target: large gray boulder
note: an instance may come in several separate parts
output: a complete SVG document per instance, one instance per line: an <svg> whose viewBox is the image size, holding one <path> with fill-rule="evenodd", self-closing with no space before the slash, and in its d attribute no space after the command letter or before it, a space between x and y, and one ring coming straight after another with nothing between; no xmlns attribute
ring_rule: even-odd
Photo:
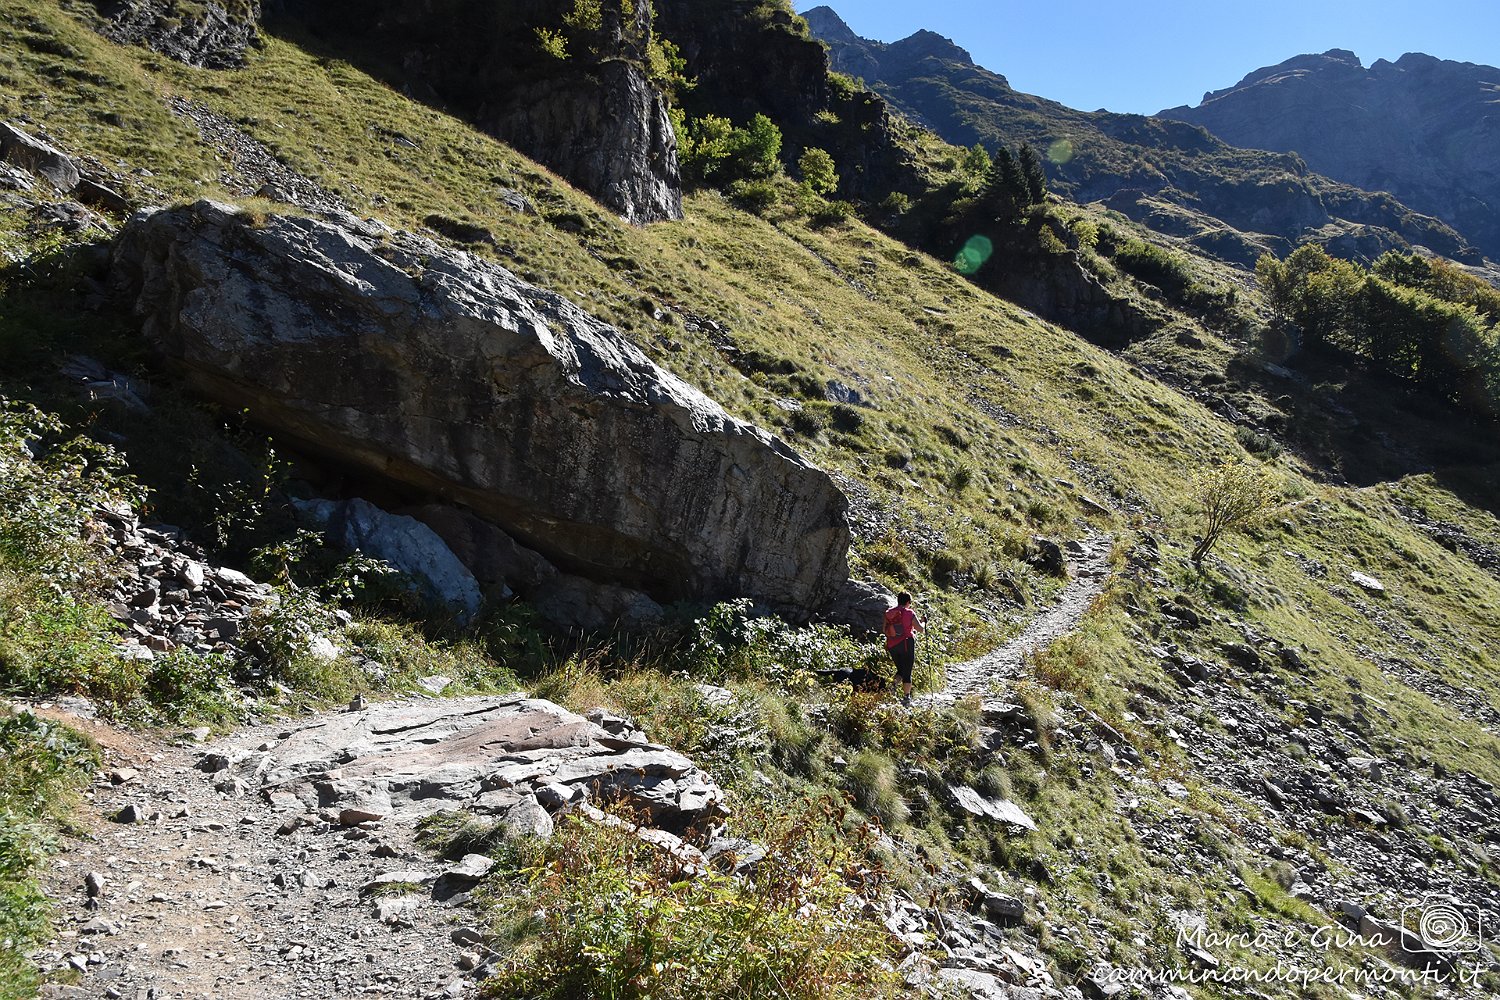
<svg viewBox="0 0 1500 1000"><path fill-rule="evenodd" d="M519 820L529 812L534 825L538 798L556 808L569 803L624 801L655 826L678 831L721 815L724 795L712 778L679 753L634 734L617 735L550 702L517 694L392 703L349 712L315 717L289 729L277 742L259 750L230 750L207 754L199 767L214 774L237 776L280 810L323 810L349 824L375 820L408 823L439 811L458 810Z"/></svg>
<svg viewBox="0 0 1500 1000"><path fill-rule="evenodd" d="M747 595L792 614L811 614L831 599L847 577L846 499L828 477L764 431L731 417L703 394L651 362L618 332L561 297L523 282L505 268L419 237L355 223L286 216L252 217L213 202L138 214L113 247L111 281L156 347L181 364L197 387L307 449L468 508L569 574L643 591L659 602Z"/></svg>

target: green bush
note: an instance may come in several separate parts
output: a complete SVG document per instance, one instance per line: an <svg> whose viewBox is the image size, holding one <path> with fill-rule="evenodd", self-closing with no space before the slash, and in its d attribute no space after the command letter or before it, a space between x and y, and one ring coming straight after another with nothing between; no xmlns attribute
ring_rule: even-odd
<svg viewBox="0 0 1500 1000"><path fill-rule="evenodd" d="M679 159L683 173L689 180L717 185L766 179L780 173L780 155L783 141L781 131L770 118L758 113L744 127L738 127L722 116L709 115L696 119L688 119L679 111L673 111L673 122L678 137Z"/></svg>
<svg viewBox="0 0 1500 1000"><path fill-rule="evenodd" d="M133 507L143 499L143 492L124 472L124 462L116 451L81 435L69 435L60 420L29 405L0 397L0 565L21 572L43 574L56 583L76 584L97 570L97 549L87 543L101 507Z"/></svg>
<svg viewBox="0 0 1500 1000"><path fill-rule="evenodd" d="M864 414L856 408L845 404L836 404L830 408L830 422L835 430L849 434L857 434L864 428L866 421Z"/></svg>
<svg viewBox="0 0 1500 1000"><path fill-rule="evenodd" d="M817 228L825 228L843 224L853 217L856 212L851 202L840 200L832 200L823 202L815 208L810 217L810 223Z"/></svg>
<svg viewBox="0 0 1500 1000"><path fill-rule="evenodd" d="M779 202L780 193L775 183L768 179L742 179L732 183L727 191L732 200L742 208L757 215L763 214Z"/></svg>
<svg viewBox="0 0 1500 1000"><path fill-rule="evenodd" d="M881 926L861 912L865 899L874 899L880 883L857 850L869 837L818 837L823 818L810 809L788 818L770 841L770 854L744 879L708 873L684 879L681 861L637 837L628 827L580 822L566 824L547 842L529 845L530 857L492 894L506 941L485 992L503 1000L561 1000L587 996L628 1000L740 1000L747 997L777 997L786 1000L851 1000L895 995L893 941ZM859 894L838 876L845 871L864 871Z"/></svg>
<svg viewBox="0 0 1500 1000"><path fill-rule="evenodd" d="M1154 285L1170 295L1180 295L1193 283L1193 274L1185 260L1176 254L1140 240L1129 239L1114 246L1113 257L1115 264L1121 269L1139 279Z"/></svg>
<svg viewBox="0 0 1500 1000"><path fill-rule="evenodd" d="M859 667L882 655L876 647L855 642L844 629L818 623L797 629L774 617L757 614L749 598L714 605L707 615L695 621L683 657L692 675L719 681L730 678L775 680L784 687L805 685L813 671Z"/></svg>
<svg viewBox="0 0 1500 1000"><path fill-rule="evenodd" d="M799 173L808 190L817 195L830 195L838 188L839 180L835 163L831 155L825 150L814 147L807 147L797 161Z"/></svg>

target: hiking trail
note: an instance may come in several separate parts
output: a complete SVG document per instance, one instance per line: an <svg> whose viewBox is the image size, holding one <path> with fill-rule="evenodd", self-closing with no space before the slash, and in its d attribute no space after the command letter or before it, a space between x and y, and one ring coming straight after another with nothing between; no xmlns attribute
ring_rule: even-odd
<svg viewBox="0 0 1500 1000"><path fill-rule="evenodd" d="M941 691L919 697L916 702L932 706L945 705L971 695L987 696L995 681L1013 681L1021 676L1026 657L1076 629L1095 599L1103 590L1110 574L1109 561L1113 548L1113 537L1107 534L1097 534L1065 545L1073 578L1056 597L1053 604L1030 621L1022 633L993 650L976 658L947 666L947 683Z"/></svg>

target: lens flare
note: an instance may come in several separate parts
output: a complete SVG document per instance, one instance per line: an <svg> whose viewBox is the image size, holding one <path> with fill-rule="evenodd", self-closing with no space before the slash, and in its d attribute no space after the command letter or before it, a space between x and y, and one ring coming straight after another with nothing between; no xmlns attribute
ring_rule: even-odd
<svg viewBox="0 0 1500 1000"><path fill-rule="evenodd" d="M1048 146L1047 155L1050 162L1056 165L1062 165L1067 163L1074 157L1074 145L1070 139L1059 139L1054 141Z"/></svg>
<svg viewBox="0 0 1500 1000"><path fill-rule="evenodd" d="M987 236L976 235L969 238L955 257L953 265L958 272L965 275L974 275L993 254L993 243Z"/></svg>

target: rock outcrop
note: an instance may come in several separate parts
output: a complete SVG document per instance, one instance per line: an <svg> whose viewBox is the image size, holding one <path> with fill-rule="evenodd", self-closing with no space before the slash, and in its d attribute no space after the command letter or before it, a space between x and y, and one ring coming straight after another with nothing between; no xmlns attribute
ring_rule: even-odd
<svg viewBox="0 0 1500 1000"><path fill-rule="evenodd" d="M679 831L717 817L723 810L723 792L710 777L677 752L650 742L629 726L609 728L612 718L600 713L597 723L546 701L515 695L392 703L315 719L291 730L264 750L208 755L200 766L227 781L237 778L279 810L320 812L345 825L384 820L408 823L441 810L460 810L524 822L533 830L542 825L547 811L580 804L622 801L645 814L654 827Z"/></svg>
<svg viewBox="0 0 1500 1000"><path fill-rule="evenodd" d="M462 504L568 574L643 591L658 601L748 596L790 613L810 614L832 599L847 578L846 500L831 480L766 432L732 418L700 392L652 363L619 333L561 297L525 283L503 267L423 239L344 217L339 222L297 217L252 217L209 201L188 207L140 213L125 227L113 250L110 281L155 346L181 365L197 387L304 447L427 495Z"/></svg>
<svg viewBox="0 0 1500 1000"><path fill-rule="evenodd" d="M568 15L572 5L545 0L444 0L420 5L384 0L278 0L269 6L274 14L301 22L335 48L406 91L455 113L557 172L635 224L682 218L681 187L675 138L664 100L645 71L652 32L653 4L603 0L592 18Z"/></svg>
<svg viewBox="0 0 1500 1000"><path fill-rule="evenodd" d="M8 123L0 123L0 159L51 182L61 192L71 191L80 183L80 174L74 161L45 142Z"/></svg>
<svg viewBox="0 0 1500 1000"><path fill-rule="evenodd" d="M98 4L106 20L101 29L105 36L118 43L142 45L191 66L214 69L230 69L244 66L246 49L258 41L258 25L261 9L260 0L224 0L220 2L185 3L178 0L102 0Z"/></svg>
<svg viewBox="0 0 1500 1000"><path fill-rule="evenodd" d="M1393 62L1381 59L1366 68L1352 51L1333 50L1317 55L1302 55L1250 74L1231 88L1206 94L1198 106L1167 109L1160 116L1201 125L1226 142L1253 148L1298 153L1314 171L1369 190L1388 191L1410 207L1446 221L1492 258L1500 257L1500 124L1494 115L1495 87L1500 81L1500 69L1410 53Z"/></svg>
<svg viewBox="0 0 1500 1000"><path fill-rule="evenodd" d="M588 74L544 79L514 87L493 109L479 117L480 126L553 169L635 224L682 218L682 210L676 139L662 96L653 88L642 68L651 31L652 5L638 2L628 22L616 17L600 30L599 51L606 52Z"/></svg>
<svg viewBox="0 0 1500 1000"><path fill-rule="evenodd" d="M905 125L894 122L883 97L866 90L838 85L830 78L828 54L817 40L809 36L789 8L741 3L737 0L655 0L658 31L678 45L696 87L684 98L689 115L719 114L741 125L758 112L770 116L784 132L787 162L794 161L801 149L810 146L826 149L837 162L841 196L878 201L895 189L915 195L925 188L920 169L897 133Z"/></svg>

